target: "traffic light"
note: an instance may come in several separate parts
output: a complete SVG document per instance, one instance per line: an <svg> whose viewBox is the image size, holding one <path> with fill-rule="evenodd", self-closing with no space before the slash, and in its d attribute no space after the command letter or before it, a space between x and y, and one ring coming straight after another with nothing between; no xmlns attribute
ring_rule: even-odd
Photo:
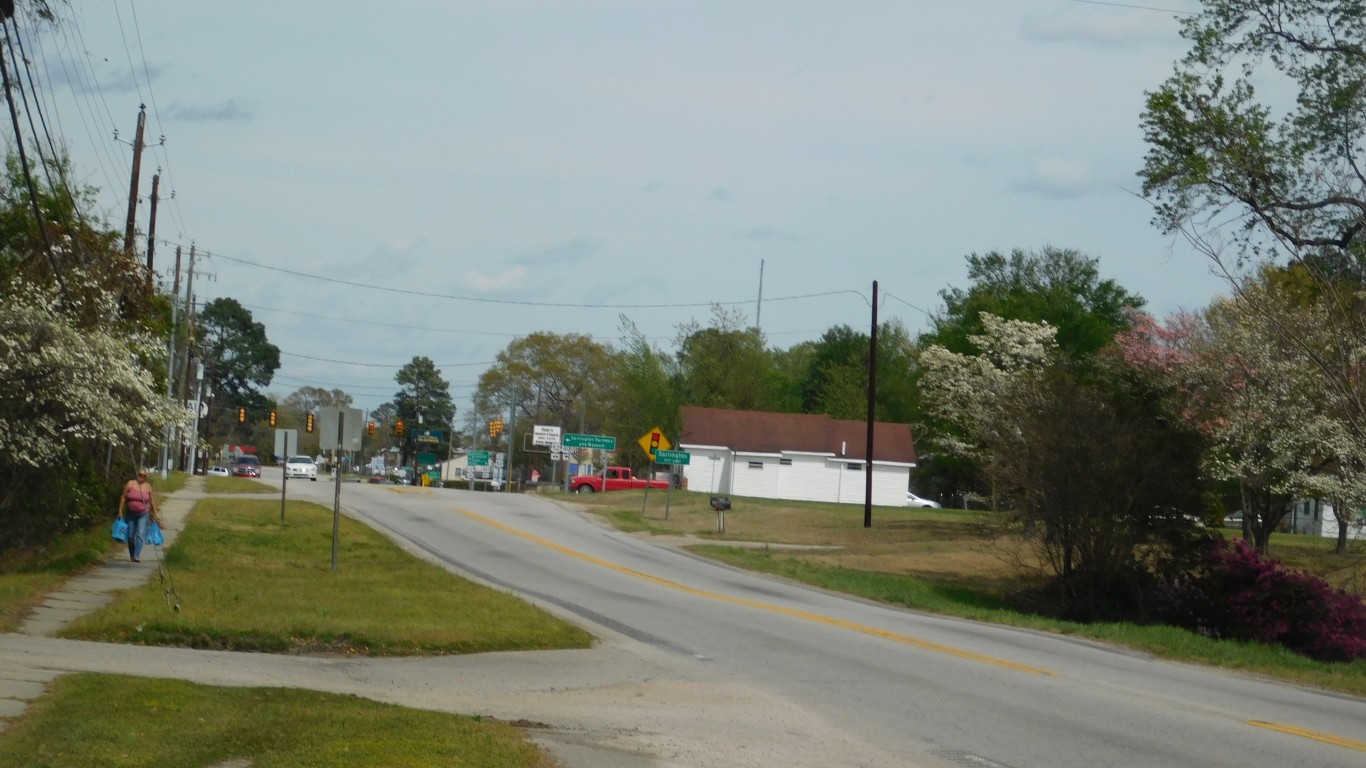
<svg viewBox="0 0 1366 768"><path fill-rule="evenodd" d="M659 449L661 438L661 433L652 431L650 441L650 454L653 456Z"/></svg>
<svg viewBox="0 0 1366 768"><path fill-rule="evenodd" d="M400 419L395 422L395 435L400 436L404 436L405 425L402 419Z"/></svg>
<svg viewBox="0 0 1366 768"><path fill-rule="evenodd" d="M239 407L238 419L239 423L244 423L246 419L246 412L244 407Z"/></svg>
<svg viewBox="0 0 1366 768"><path fill-rule="evenodd" d="M367 427L367 432L369 436L374 436L376 433L376 423L373 421L369 421Z"/></svg>
<svg viewBox="0 0 1366 768"><path fill-rule="evenodd" d="M269 415L269 425L272 427L276 426L277 418L276 411L272 410Z"/></svg>
<svg viewBox="0 0 1366 768"><path fill-rule="evenodd" d="M314 418L315 418L313 413L306 413L306 432L311 433L314 431Z"/></svg>
<svg viewBox="0 0 1366 768"><path fill-rule="evenodd" d="M503 420L500 418L495 418L489 422L489 434L491 438L495 438L503 432Z"/></svg>

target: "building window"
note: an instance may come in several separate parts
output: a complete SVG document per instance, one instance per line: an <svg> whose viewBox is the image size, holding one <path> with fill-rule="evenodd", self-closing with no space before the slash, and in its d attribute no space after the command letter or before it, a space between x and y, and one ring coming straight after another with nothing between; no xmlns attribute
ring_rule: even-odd
<svg viewBox="0 0 1366 768"><path fill-rule="evenodd" d="M851 463L846 464L847 469L851 471L860 471L863 469L863 465L860 463Z"/></svg>
<svg viewBox="0 0 1366 768"><path fill-rule="evenodd" d="M757 469L762 470L764 466L764 463L760 461L751 461L747 463L749 469Z"/></svg>
<svg viewBox="0 0 1366 768"><path fill-rule="evenodd" d="M780 458L780 466L792 466L793 462L791 458Z"/></svg>

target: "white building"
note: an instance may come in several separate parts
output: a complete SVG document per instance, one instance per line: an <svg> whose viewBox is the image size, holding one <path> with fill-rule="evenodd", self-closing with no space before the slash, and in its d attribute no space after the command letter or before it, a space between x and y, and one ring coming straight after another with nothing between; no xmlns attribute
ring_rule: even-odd
<svg viewBox="0 0 1366 768"><path fill-rule="evenodd" d="M1286 517L1286 524L1294 533L1326 537L1336 539L1339 531L1338 520L1331 504L1317 499L1294 501L1291 511ZM1349 539L1366 539L1366 514L1358 513L1348 527L1347 534Z"/></svg>
<svg viewBox="0 0 1366 768"><path fill-rule="evenodd" d="M681 411L681 432L678 448L690 453L690 463L682 468L687 490L712 494L858 504L864 503L866 486L867 423L841 420L822 415L742 411L686 406ZM872 501L873 505L904 506L912 467L916 466L914 446L909 425L878 422L874 426Z"/></svg>

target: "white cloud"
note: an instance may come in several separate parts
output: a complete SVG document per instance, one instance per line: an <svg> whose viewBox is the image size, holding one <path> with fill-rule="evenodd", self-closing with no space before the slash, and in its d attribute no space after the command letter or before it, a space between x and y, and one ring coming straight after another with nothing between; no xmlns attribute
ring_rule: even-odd
<svg viewBox="0 0 1366 768"><path fill-rule="evenodd" d="M1099 180L1093 168L1086 162L1056 157L1043 157L1035 160L1024 177L1012 185L1016 191L1041 195L1048 197L1067 198L1081 197L1095 190L1099 185Z"/></svg>
<svg viewBox="0 0 1366 768"><path fill-rule="evenodd" d="M469 272L464 276L467 283L477 291L488 293L523 287L527 276L527 269L523 266L515 266L498 273L489 275L476 271Z"/></svg>

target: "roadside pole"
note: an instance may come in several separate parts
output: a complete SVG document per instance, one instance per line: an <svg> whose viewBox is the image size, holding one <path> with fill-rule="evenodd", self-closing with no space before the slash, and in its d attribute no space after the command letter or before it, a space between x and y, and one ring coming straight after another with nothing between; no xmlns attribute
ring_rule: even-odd
<svg viewBox="0 0 1366 768"><path fill-rule="evenodd" d="M332 547L331 560L331 569L335 572L338 567L340 494L341 486L341 473L338 467L334 467L335 486L334 491L334 506ZM340 455L343 442L343 426L345 419L345 409L337 408L337 426L336 449L334 455Z"/></svg>

